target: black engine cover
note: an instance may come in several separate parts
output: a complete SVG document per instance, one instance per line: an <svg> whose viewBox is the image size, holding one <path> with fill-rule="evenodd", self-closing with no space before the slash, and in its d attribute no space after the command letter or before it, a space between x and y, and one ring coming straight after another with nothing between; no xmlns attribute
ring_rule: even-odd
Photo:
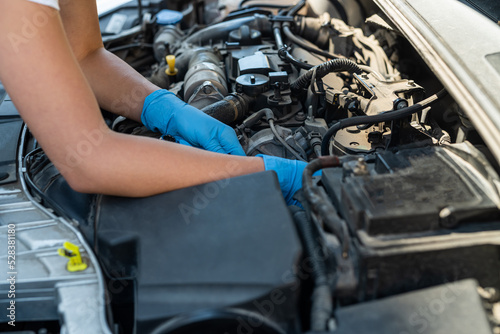
<svg viewBox="0 0 500 334"><path fill-rule="evenodd" d="M487 175L474 174L468 164L474 163L474 159L465 160L446 149L438 147L425 147L402 150L395 153L388 151L376 154L373 158L366 160L367 175L358 175L354 172L355 164L344 164L344 170L336 169L326 169L323 174L323 181L327 188L353 230L362 230L371 235L394 234L431 231L455 227L458 225L493 217L497 215L497 208L483 184L488 183Z"/></svg>
<svg viewBox="0 0 500 334"><path fill-rule="evenodd" d="M273 172L264 172L210 183L141 199L135 199L105 196L100 199L96 218L97 234L96 249L108 277L124 282L131 281L136 288L136 328L138 333L147 333L166 320L178 315L204 310L224 310L230 307L251 312L271 321L287 332L292 331L291 325L297 316L296 303L300 284L295 274L295 263L300 259L301 247L292 221ZM255 327L253 333L259 333L265 328L254 319L247 320L242 316L240 320L231 323L234 328L224 328L228 333ZM119 302L123 306L128 289L124 289ZM115 280L112 286L120 286Z"/></svg>

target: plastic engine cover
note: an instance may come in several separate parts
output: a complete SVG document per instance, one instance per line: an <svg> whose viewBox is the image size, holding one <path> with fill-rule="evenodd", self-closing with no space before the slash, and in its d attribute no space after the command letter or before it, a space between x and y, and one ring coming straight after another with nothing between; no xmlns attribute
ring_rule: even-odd
<svg viewBox="0 0 500 334"><path fill-rule="evenodd" d="M482 300L477 291L478 285L475 280L469 279L442 285L387 298L339 309L336 313L336 317L339 323L337 334L365 333L376 334L397 333L401 334L422 333L445 334L449 333L460 334L488 334L492 332Z"/></svg>
<svg viewBox="0 0 500 334"><path fill-rule="evenodd" d="M497 210L487 191L488 176L472 172L471 164L476 163L471 156L468 161L446 149L438 147L427 147L402 150L396 153L384 152L366 160L366 173L356 174L356 162L344 164L344 169L326 169L323 174L323 181L334 201L339 205L344 216L353 230L364 230L370 235L422 232L454 227L472 220L479 221L496 215Z"/></svg>
<svg viewBox="0 0 500 334"><path fill-rule="evenodd" d="M147 333L166 320L177 315L202 310L241 309L259 314L275 323L288 332L297 315L295 308L299 287L299 280L294 274L295 263L300 259L301 247L293 223L273 172L263 172L179 190L143 199L134 199L104 196L100 201L96 218L97 234L97 252L108 276L119 281L131 278L136 288L136 328L138 333ZM244 331L253 326L252 322L244 324L240 324ZM115 297L124 300L123 294L130 293L125 288L121 296ZM259 333L262 323L252 331Z"/></svg>

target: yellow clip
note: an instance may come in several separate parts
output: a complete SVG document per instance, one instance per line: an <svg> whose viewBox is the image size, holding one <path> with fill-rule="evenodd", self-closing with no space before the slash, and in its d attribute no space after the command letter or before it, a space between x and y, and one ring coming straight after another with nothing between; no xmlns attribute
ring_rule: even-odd
<svg viewBox="0 0 500 334"><path fill-rule="evenodd" d="M165 71L165 73L169 76L174 76L176 75L178 71L177 68L175 68L176 57L173 55L169 55L167 56L166 57L166 61L168 65L168 67Z"/></svg>
<svg viewBox="0 0 500 334"><path fill-rule="evenodd" d="M71 272L83 271L87 268L87 264L83 262L79 249L79 247L69 242L65 242L63 245L64 248L58 249L58 254L69 259L67 266L67 270Z"/></svg>

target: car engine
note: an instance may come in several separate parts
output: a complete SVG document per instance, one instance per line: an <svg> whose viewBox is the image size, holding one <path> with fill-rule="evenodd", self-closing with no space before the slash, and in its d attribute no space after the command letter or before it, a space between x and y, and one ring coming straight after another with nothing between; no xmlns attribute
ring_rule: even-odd
<svg viewBox="0 0 500 334"><path fill-rule="evenodd" d="M176 93L179 98L234 129L247 155L264 154L308 162L301 191L294 196L301 205L286 207L274 174L267 172L215 182L142 199L76 194L65 188L65 196L79 201L60 201L61 184L53 181L59 175L40 150L28 154L25 161L30 182L43 204L75 220L99 259L108 287L108 321L114 333L300 333L304 332L361 333L487 333L500 329L500 278L499 167L471 122L405 37L371 0L232 1L228 0L172 1L151 0L137 6L134 1L99 17L105 47L160 87ZM103 111L106 121L115 131L175 142L173 138L149 131L141 124ZM75 211L72 202L84 203Z"/></svg>

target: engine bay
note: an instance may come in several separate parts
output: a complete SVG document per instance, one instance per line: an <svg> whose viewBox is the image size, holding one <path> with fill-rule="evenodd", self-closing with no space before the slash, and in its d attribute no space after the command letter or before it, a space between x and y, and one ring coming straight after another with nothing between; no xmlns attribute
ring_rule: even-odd
<svg viewBox="0 0 500 334"><path fill-rule="evenodd" d="M263 4L256 1L229 2L207 1L187 4L171 2L151 19L152 31L143 31L142 38L153 37L135 44L151 43L154 66L139 65L140 54L150 58L152 53L140 46L116 52L122 59L137 62L137 69L157 85L175 92L186 102L234 128L247 155L265 154L310 162L319 157L334 155L339 157L338 164L322 163L323 173L321 179L310 179L310 186L297 196L306 211L298 209L292 215L302 243L303 256L313 258L311 275L300 283L303 290L298 296L300 329L281 318L270 317L286 331L333 331L342 329L342 319L327 314L374 300L470 278L477 279L479 286L499 286L497 266L478 265L476 260L496 262L496 247L486 241L481 246L474 245L475 233L488 230L494 233L498 211L497 169L481 139L458 104L443 91L439 82L411 45L377 7L368 1L306 1ZM116 130L144 134L144 129L125 120L114 123ZM420 330L410 321L402 330ZM174 23L176 10L182 12L182 20ZM108 49L119 48L111 38L107 45ZM320 248L321 257L312 250Z"/></svg>
<svg viewBox="0 0 500 334"><path fill-rule="evenodd" d="M301 191L295 196L300 206L286 207L273 173L266 172L215 182L142 199L128 199L100 195L78 201L83 207L76 211L56 197L62 186L52 181L60 176L39 150L28 154L25 160L28 176L44 204L73 218L96 253L109 287L120 287L109 292L108 320L115 333L303 333L307 332L368 333L491 333L500 328L500 276L499 165L461 107L449 94L409 41L371 0L234 1L230 0L180 1L153 0L137 6L134 1L99 16L104 46L158 86L173 92L181 99L234 129L247 156L263 154L308 162ZM140 123L102 111L107 123L115 131L175 142L172 137L149 131ZM63 197L77 196L67 191Z"/></svg>

